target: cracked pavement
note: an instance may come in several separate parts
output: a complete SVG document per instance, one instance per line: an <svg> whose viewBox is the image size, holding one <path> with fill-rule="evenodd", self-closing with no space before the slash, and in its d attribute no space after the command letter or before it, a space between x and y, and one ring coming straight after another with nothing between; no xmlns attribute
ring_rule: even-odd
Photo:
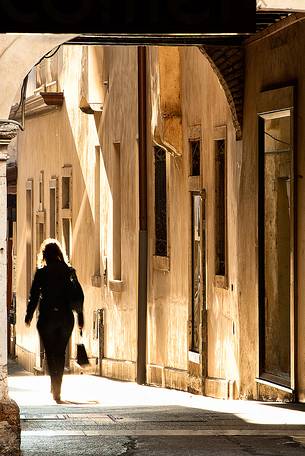
<svg viewBox="0 0 305 456"><path fill-rule="evenodd" d="M22 430L21 440L22 456L58 455L67 456L79 455L112 456L126 455L131 456L205 455L214 456L305 456L305 404L266 403L251 401L226 401L209 398L178 391L137 385L133 383L115 381L91 375L65 375L63 385L63 404L56 404L52 399L49 392L49 378L45 376L34 376L22 370L15 364L10 363L9 389L11 398L19 404Z"/></svg>

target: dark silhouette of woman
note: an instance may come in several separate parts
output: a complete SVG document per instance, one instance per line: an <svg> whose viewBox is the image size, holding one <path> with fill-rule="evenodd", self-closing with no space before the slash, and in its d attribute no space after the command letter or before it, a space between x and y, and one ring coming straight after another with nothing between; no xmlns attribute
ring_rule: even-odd
<svg viewBox="0 0 305 456"><path fill-rule="evenodd" d="M68 300L68 296L70 281L71 267L59 243L56 239L47 239L42 243L38 257L37 269L32 284L29 297L25 319L26 326L30 326L33 315L39 303L39 315L37 323L37 328L44 346L48 369L51 380L51 390L54 400L59 403L61 400L61 387L65 362L65 350L74 326L74 315ZM84 323L82 308L78 313L78 326L82 330Z"/></svg>

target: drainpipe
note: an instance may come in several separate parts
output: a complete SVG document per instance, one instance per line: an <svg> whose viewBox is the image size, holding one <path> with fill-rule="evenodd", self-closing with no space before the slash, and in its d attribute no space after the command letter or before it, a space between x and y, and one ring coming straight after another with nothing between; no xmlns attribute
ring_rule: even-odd
<svg viewBox="0 0 305 456"><path fill-rule="evenodd" d="M146 127L147 123L146 118L147 107L146 92L146 46L139 46L138 49L138 151L139 173L139 239L138 278L138 287L137 340L137 369L136 380L138 384L144 384L146 381L146 352L147 302L147 252L148 246L147 227L147 148Z"/></svg>

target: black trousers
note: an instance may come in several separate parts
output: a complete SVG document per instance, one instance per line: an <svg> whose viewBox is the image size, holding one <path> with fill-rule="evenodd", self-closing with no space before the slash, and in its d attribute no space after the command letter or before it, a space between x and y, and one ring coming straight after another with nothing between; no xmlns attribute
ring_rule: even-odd
<svg viewBox="0 0 305 456"><path fill-rule="evenodd" d="M65 361L65 351L73 329L74 323L74 316L69 314L70 315L59 316L49 315L49 318L44 318L37 322L37 328L44 346L48 369L51 380L52 391L57 395L60 395L61 385L64 371Z"/></svg>

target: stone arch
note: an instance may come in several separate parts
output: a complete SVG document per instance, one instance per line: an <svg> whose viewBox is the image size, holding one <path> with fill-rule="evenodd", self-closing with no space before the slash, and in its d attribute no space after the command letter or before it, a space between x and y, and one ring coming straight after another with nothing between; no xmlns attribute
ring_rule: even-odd
<svg viewBox="0 0 305 456"><path fill-rule="evenodd" d="M232 114L233 124L235 128L236 135L236 139L239 140L242 138L243 103L244 79L244 48L241 46L229 46L209 45L199 46L201 53L206 57L214 71L225 93Z"/></svg>
<svg viewBox="0 0 305 456"><path fill-rule="evenodd" d="M0 35L0 66L3 70L1 76L1 81L0 86L1 90L0 109L0 119L7 119L16 94L25 76L31 69L44 55L55 47L73 38L78 35L62 34L46 34L24 35L11 34L9 35Z"/></svg>

